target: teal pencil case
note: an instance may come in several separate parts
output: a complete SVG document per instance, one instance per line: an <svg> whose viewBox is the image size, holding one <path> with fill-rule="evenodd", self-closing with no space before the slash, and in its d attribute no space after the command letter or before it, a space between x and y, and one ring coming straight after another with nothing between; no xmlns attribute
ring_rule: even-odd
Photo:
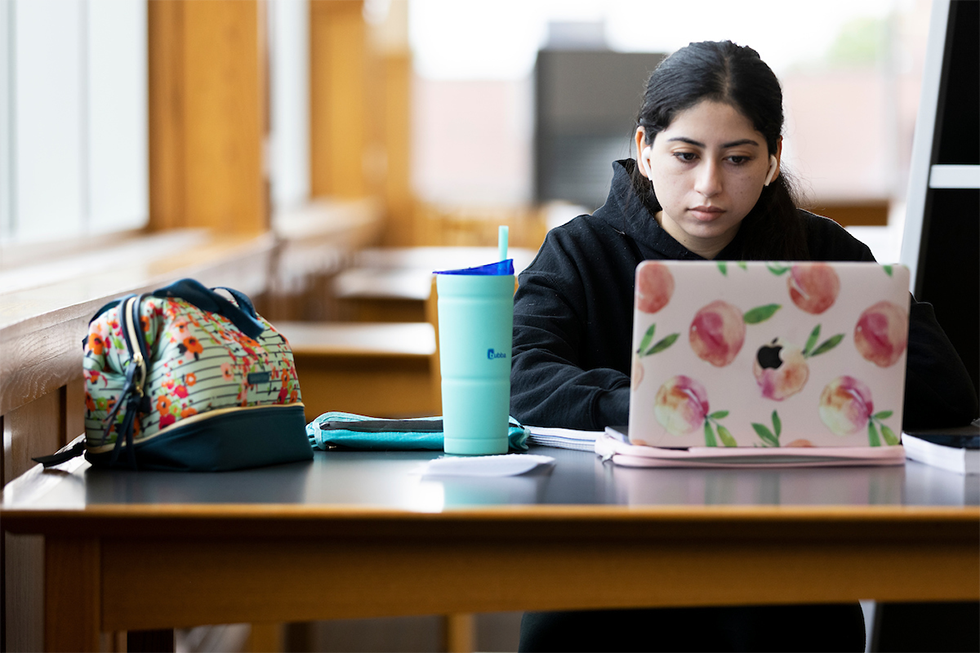
<svg viewBox="0 0 980 653"><path fill-rule="evenodd" d="M311 446L323 450L338 448L358 450L444 450L442 417L431 417L395 420L378 418L343 412L332 411L320 415L305 427ZM530 432L512 416L509 423L508 440L509 450L523 452L528 450L527 439Z"/></svg>

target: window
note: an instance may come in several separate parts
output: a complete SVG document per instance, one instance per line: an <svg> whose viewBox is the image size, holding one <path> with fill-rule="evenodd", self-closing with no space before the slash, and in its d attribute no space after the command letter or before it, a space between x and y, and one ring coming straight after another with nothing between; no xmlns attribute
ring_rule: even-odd
<svg viewBox="0 0 980 653"><path fill-rule="evenodd" d="M68 238L142 227L148 220L147 93L147 46L146 3L121 0L11 0L0 6L0 213L0 241L21 243Z"/></svg>
<svg viewBox="0 0 980 653"><path fill-rule="evenodd" d="M269 161L272 201L275 210L287 210L302 205L309 198L309 159L308 22L308 0L277 0L269 3L270 111L270 146L267 155Z"/></svg>

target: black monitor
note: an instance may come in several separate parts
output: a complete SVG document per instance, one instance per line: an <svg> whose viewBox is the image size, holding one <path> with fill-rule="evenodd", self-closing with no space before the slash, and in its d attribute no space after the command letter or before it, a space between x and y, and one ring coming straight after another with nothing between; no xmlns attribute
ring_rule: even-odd
<svg viewBox="0 0 980 653"><path fill-rule="evenodd" d="M605 201L612 175L612 161L630 156L635 121L647 79L665 55L654 53L625 53L606 50L569 50L547 49L538 52L535 70L535 199L539 202L559 200L581 205L591 212Z"/></svg>
<svg viewBox="0 0 980 653"><path fill-rule="evenodd" d="M914 272L913 292L917 300L933 303L939 321L968 369L976 389L980 389L980 4L974 0L938 0L934 6L913 155L902 259Z"/></svg>

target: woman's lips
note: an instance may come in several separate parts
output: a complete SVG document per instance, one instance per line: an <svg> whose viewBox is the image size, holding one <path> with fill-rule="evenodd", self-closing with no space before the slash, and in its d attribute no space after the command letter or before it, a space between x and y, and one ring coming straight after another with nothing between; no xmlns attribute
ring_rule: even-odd
<svg viewBox="0 0 980 653"><path fill-rule="evenodd" d="M724 210L720 208L711 206L698 206L690 209L690 213L696 218L703 221L707 221L714 220L724 212Z"/></svg>

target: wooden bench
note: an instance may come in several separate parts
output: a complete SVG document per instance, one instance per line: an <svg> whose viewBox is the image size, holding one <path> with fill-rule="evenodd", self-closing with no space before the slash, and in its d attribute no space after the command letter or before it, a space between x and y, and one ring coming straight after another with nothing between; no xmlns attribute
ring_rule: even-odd
<svg viewBox="0 0 980 653"><path fill-rule="evenodd" d="M426 319L425 304L430 296L431 281L433 276L431 271L417 269L354 267L339 273L333 281L333 291L341 311L351 320L367 322L422 322Z"/></svg>
<svg viewBox="0 0 980 653"><path fill-rule="evenodd" d="M420 322L429 320L426 304L432 295L433 271L472 267L497 260L498 252L496 248L484 247L408 247L404 248L370 248L359 251L350 267L336 275L332 284L332 292L349 320L371 322ZM533 259L535 252L525 248L511 248L508 254L514 261L515 273L522 271Z"/></svg>
<svg viewBox="0 0 980 653"><path fill-rule="evenodd" d="M427 322L387 323L346 323L282 322L274 325L288 340L292 348L308 421L325 412L333 410L383 417L424 416L440 414L438 363L436 359L436 339L434 326Z"/></svg>

